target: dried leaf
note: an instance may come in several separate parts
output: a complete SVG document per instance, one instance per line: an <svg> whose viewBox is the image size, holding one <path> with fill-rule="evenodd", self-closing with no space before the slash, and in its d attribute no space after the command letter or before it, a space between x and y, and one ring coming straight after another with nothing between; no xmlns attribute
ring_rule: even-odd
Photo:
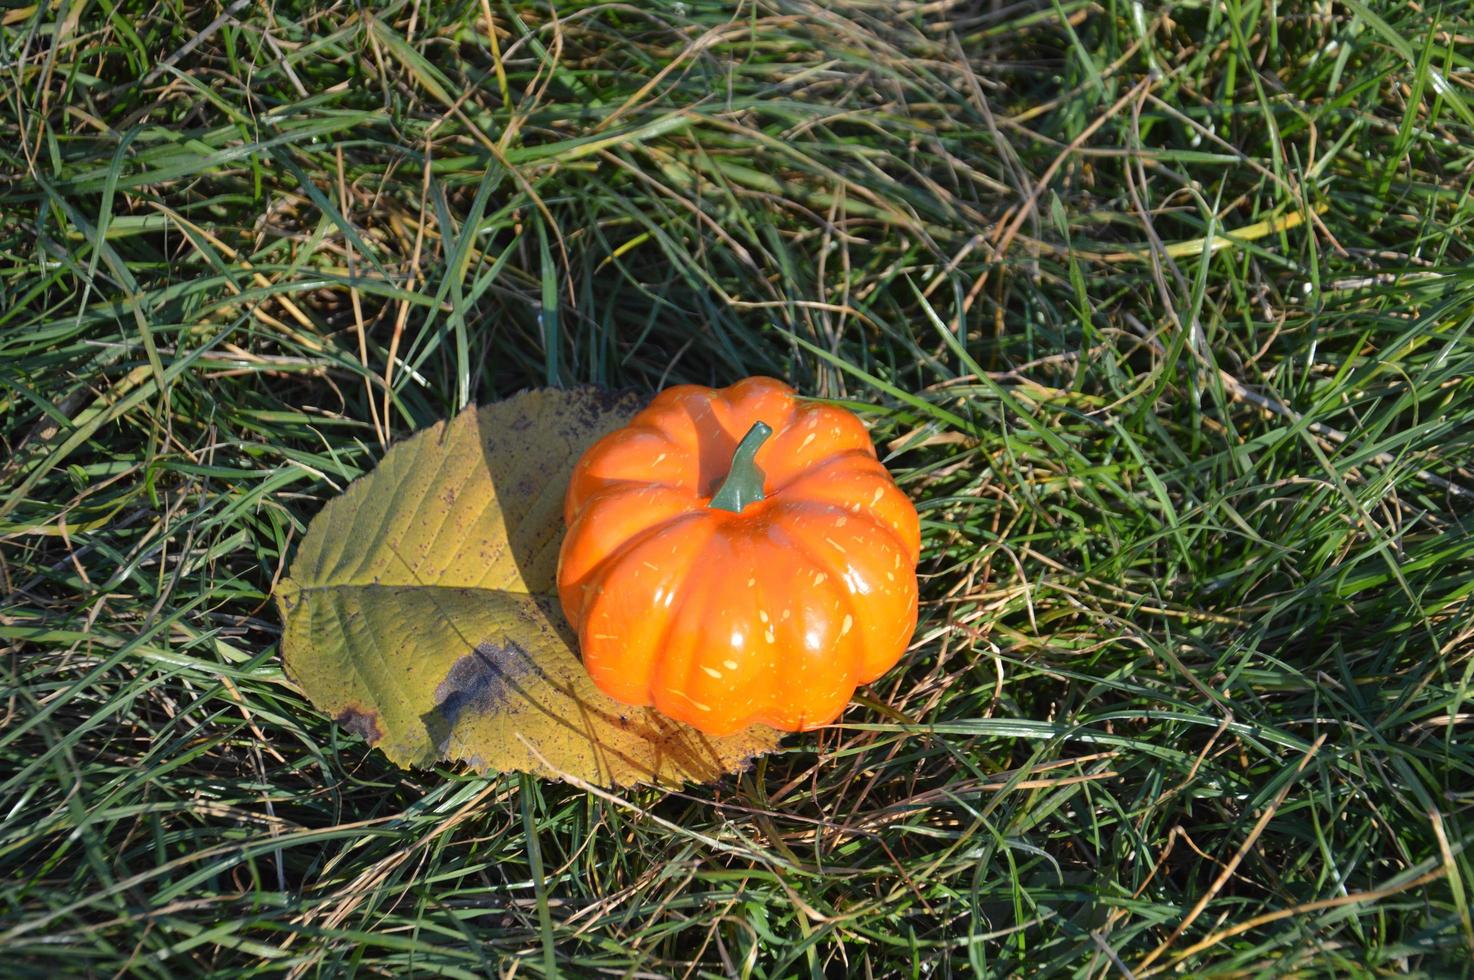
<svg viewBox="0 0 1474 980"><path fill-rule="evenodd" d="M649 709L624 706L595 689L575 653L573 636L554 594L557 555L563 532L560 506L573 464L588 444L629 419L639 401L582 389L531 391L436 425L391 448L374 472L357 481L317 515L276 595L286 625L282 642L285 666L318 708L404 766L425 766L441 759L464 760L479 770L519 770L552 777L571 775L598 785L705 781L735 770L776 745L782 733L760 726L723 738L711 738Z"/></svg>

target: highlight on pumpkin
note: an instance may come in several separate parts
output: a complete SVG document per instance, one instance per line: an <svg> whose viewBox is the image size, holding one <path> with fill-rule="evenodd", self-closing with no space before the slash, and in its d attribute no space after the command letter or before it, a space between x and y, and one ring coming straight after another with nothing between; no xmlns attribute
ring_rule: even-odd
<svg viewBox="0 0 1474 980"><path fill-rule="evenodd" d="M575 466L564 503L568 529L559 555L558 590L565 614L577 632L583 662L596 686L624 704L649 705L708 734L722 736L757 723L796 732L830 723L843 711L857 688L892 668L909 644L916 623L919 522L914 507L879 461L863 422L843 408L799 401L792 387L771 378L750 378L723 389L684 385L665 390L628 423L592 445ZM712 472L715 460L729 461L721 474Z"/></svg>

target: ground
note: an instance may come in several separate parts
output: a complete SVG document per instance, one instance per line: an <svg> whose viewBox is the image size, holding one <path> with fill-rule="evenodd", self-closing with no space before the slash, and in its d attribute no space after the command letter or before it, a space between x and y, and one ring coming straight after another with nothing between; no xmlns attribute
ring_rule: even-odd
<svg viewBox="0 0 1474 980"><path fill-rule="evenodd" d="M1474 643L1474 40L1469 5L1393 2L849 2L168 4L75 0L0 9L0 785L0 942L10 976L377 975L865 976L1460 975L1472 960ZM746 772L681 790L603 793L520 775L398 768L315 709L282 671L274 590L313 515L411 432L530 387L587 385L649 393L674 382L722 383L769 373L858 411L923 521L921 622L909 653L829 730L790 738Z"/></svg>

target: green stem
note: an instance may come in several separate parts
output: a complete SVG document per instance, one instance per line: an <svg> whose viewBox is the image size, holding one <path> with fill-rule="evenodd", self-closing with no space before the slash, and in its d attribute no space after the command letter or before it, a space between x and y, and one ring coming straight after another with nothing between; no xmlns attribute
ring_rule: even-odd
<svg viewBox="0 0 1474 980"><path fill-rule="evenodd" d="M733 452L731 465L727 476L709 504L711 508L740 513L748 504L763 500L763 475L755 464L755 456L763 442L773 433L772 427L759 420L752 426Z"/></svg>

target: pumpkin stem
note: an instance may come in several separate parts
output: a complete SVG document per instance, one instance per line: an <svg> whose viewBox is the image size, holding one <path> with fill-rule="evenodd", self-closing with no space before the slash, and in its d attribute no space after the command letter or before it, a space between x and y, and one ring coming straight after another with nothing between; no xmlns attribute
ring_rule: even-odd
<svg viewBox="0 0 1474 980"><path fill-rule="evenodd" d="M763 500L763 473L755 466L755 456L761 445L773 432L772 427L759 420L749 430L733 452L731 465L727 476L710 502L709 507L739 513L748 504Z"/></svg>

